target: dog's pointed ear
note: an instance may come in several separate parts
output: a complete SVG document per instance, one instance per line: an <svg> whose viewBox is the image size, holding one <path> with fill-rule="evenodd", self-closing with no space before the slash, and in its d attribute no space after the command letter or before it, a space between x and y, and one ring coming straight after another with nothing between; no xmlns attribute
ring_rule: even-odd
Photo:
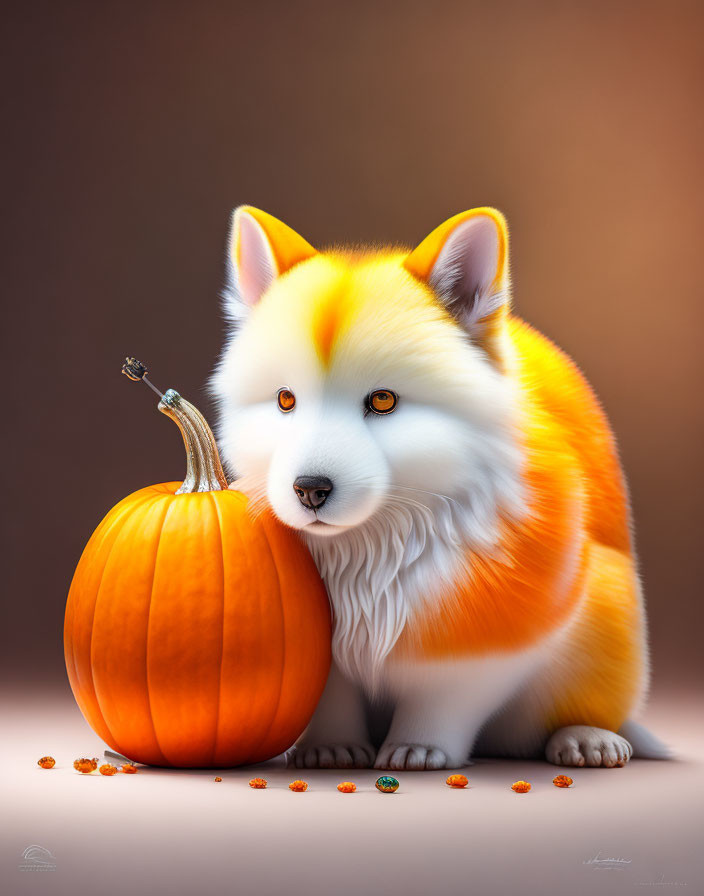
<svg viewBox="0 0 704 896"><path fill-rule="evenodd" d="M225 296L231 316L236 319L243 317L251 307L257 304L276 278L297 264L315 255L316 251L309 243L288 226L273 216L252 206L240 206L233 212L228 243L227 276Z"/></svg>
<svg viewBox="0 0 704 896"><path fill-rule="evenodd" d="M409 272L429 285L446 308L477 342L483 342L493 355L493 340L508 310L509 299L508 270L508 234L506 222L502 214L491 208L478 208L455 215L435 229L403 262Z"/></svg>

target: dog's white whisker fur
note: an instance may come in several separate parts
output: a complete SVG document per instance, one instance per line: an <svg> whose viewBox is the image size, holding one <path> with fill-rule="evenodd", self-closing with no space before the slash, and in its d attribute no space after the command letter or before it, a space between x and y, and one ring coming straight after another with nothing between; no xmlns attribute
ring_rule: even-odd
<svg viewBox="0 0 704 896"><path fill-rule="evenodd" d="M448 495L441 494L437 492L426 490L428 489L417 488L413 488L408 486L394 485L394 488L400 488L406 490L428 494L436 497L443 498L449 501L456 503L460 506L458 501L454 498Z"/></svg>

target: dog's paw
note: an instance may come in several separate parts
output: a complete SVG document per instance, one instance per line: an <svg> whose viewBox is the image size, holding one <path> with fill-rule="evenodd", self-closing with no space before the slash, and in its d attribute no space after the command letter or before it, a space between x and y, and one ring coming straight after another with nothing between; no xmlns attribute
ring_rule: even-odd
<svg viewBox="0 0 704 896"><path fill-rule="evenodd" d="M632 756L632 746L626 739L615 733L604 729L588 726L576 725L558 729L550 738L546 746L545 753L547 760L555 765L577 767L623 767Z"/></svg>
<svg viewBox="0 0 704 896"><path fill-rule="evenodd" d="M431 745L384 743L380 749L375 761L374 766L379 769L410 770L442 769L449 766L447 754L441 749Z"/></svg>
<svg viewBox="0 0 704 896"><path fill-rule="evenodd" d="M304 744L296 745L287 755L287 766L299 768L367 768L372 767L374 759L374 750L372 746L367 744Z"/></svg>

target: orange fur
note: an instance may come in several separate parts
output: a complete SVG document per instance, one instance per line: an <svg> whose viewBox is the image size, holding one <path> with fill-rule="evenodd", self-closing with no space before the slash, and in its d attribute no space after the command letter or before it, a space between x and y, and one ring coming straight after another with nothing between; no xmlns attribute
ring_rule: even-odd
<svg viewBox="0 0 704 896"><path fill-rule="evenodd" d="M474 218L487 217L493 221L499 235L497 264L492 289L498 290L504 287L508 278L508 231L506 219L499 211L490 207L480 207L460 213L448 219L437 227L408 255L403 264L404 268L422 281L427 281L430 272L448 238L457 227ZM504 360L501 350L500 341L508 311L508 303L501 306L482 320L482 340L486 353L498 367L502 369Z"/></svg>
<svg viewBox="0 0 704 896"><path fill-rule="evenodd" d="M568 725L588 723L609 730L617 730L642 698L647 674L644 622L638 594L639 587L631 558L625 553L591 541L589 547L589 559L585 598L559 660L563 675L553 683L553 703L547 715L547 725L552 730Z"/></svg>
<svg viewBox="0 0 704 896"><path fill-rule="evenodd" d="M550 717L551 728L584 721L615 730L638 695L644 675L643 624L635 565L631 552L628 500L613 438L597 399L575 365L553 344L518 318L510 317L507 327L521 393L522 431L529 513L521 522L502 521L501 554L492 556L470 555L467 569L450 588L441 588L433 600L428 600L405 630L395 649L395 656L434 658L511 650L534 645L561 626L575 619L564 656L564 672ZM568 551L577 552L570 582L561 583Z"/></svg>
<svg viewBox="0 0 704 896"><path fill-rule="evenodd" d="M313 343L319 358L324 367L328 367L330 363L334 345L346 316L347 306L345 295L336 290L323 295L313 308L312 327L312 333Z"/></svg>
<svg viewBox="0 0 704 896"><path fill-rule="evenodd" d="M276 262L278 275L283 274L295 265L314 256L317 252L310 244L291 228L275 217L261 210L251 206L241 206L236 214L246 214L253 218L266 234ZM240 262L240 247L238 237L233 248L236 262Z"/></svg>

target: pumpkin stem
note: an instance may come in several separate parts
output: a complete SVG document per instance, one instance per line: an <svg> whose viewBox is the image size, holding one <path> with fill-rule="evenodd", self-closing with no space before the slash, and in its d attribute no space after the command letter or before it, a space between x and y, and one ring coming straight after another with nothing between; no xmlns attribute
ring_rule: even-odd
<svg viewBox="0 0 704 896"><path fill-rule="evenodd" d="M205 419L197 408L184 399L174 389L168 389L163 395L146 377L147 367L135 358L127 358L121 372L134 381L143 381L160 396L159 410L176 422L182 434L187 453L187 469L185 479L175 494L224 490L228 487L213 434Z"/></svg>
<svg viewBox="0 0 704 896"><path fill-rule="evenodd" d="M214 491L227 489L228 485L224 474L213 434L205 419L195 406L184 399L174 389L168 389L158 404L158 409L176 422L182 433L187 455L187 470L185 480L175 494Z"/></svg>

